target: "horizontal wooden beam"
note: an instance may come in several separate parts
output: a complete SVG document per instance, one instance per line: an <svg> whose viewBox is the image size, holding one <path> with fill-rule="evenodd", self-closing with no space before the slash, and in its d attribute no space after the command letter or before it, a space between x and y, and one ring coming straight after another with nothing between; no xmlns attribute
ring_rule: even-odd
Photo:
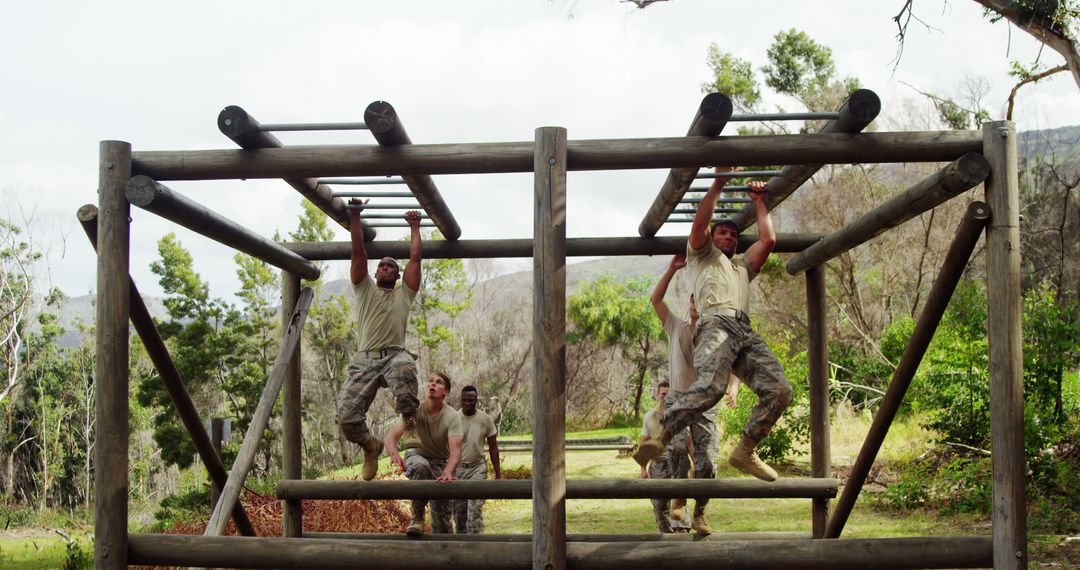
<svg viewBox="0 0 1080 570"><path fill-rule="evenodd" d="M239 106L227 106L218 115L218 127L221 132L243 149L252 150L271 148L280 148L284 146L273 134L264 130L258 121ZM344 201L334 196L331 189L314 178L296 177L292 178L283 178L285 182L323 211L329 217L347 230L350 226L350 218ZM364 226L365 241L373 241L376 236L376 230Z"/></svg>
<svg viewBox="0 0 1080 570"><path fill-rule="evenodd" d="M880 111L881 105L880 99L872 90L860 89L852 93L839 110L837 119L828 122L819 130L820 134L837 133L860 133L876 118ZM818 164L810 164L789 162L776 164L785 164L780 173L767 182L766 193L766 206L771 210L792 194L816 173L824 165L824 161ZM734 215L732 219L740 229L744 229L756 222L756 212L754 206L748 204L741 213Z"/></svg>
<svg viewBox="0 0 1080 570"><path fill-rule="evenodd" d="M567 542L667 542L671 541L678 542L748 540L790 540L811 539L811 532L732 532L701 535L694 533L613 534L567 534ZM406 541L415 540L440 542L447 541L488 542L532 542L532 534L438 534L426 533L418 538L399 533L352 533L306 532L302 538Z"/></svg>
<svg viewBox="0 0 1080 570"><path fill-rule="evenodd" d="M836 497L838 479L785 478L769 483L747 478L733 479L665 480L658 479L566 480L566 499L611 499L704 497L713 498L795 498ZM455 481L450 484L432 481L292 480L281 480L277 488L277 497L283 499L307 499L330 500L371 499L530 499L532 495L532 480L485 480Z"/></svg>
<svg viewBox="0 0 1080 570"><path fill-rule="evenodd" d="M753 568L757 570L901 568L978 568L991 566L991 537L924 537L914 538L772 541L765 549L760 541L661 541L636 544L621 542L567 542L567 566L597 570L626 570L685 567L702 568ZM417 541L404 549L401 541L365 541L361 547L351 540L230 537L130 534L128 540L129 563L133 565L299 569L304 568L339 569L376 568L383 570L411 570L417 568L532 569L531 543Z"/></svg>
<svg viewBox="0 0 1080 570"><path fill-rule="evenodd" d="M639 227L639 234L643 237L653 237L671 213L698 174L699 166L672 168ZM709 93L703 98L687 132L687 136L699 136L712 137L720 134L733 114L733 104L729 97L720 93Z"/></svg>
<svg viewBox="0 0 1080 570"><path fill-rule="evenodd" d="M989 164L981 154L969 153L882 204L789 260L785 268L792 276L822 264L866 242L880 234L935 207L983 182L988 176L990 171Z"/></svg>
<svg viewBox="0 0 1080 570"><path fill-rule="evenodd" d="M317 280L321 272L313 263L225 217L145 176L135 176L128 181L125 196L130 203L214 240L252 256L276 267L295 273L308 280Z"/></svg>
<svg viewBox="0 0 1080 570"><path fill-rule="evenodd" d="M403 174L402 178L425 211L445 238L450 241L457 240L461 234L461 229L430 175L424 174ZM368 105L364 113L365 121L376 140L382 147L399 148L413 144L395 110L391 104L384 101L377 101Z"/></svg>
<svg viewBox="0 0 1080 570"><path fill-rule="evenodd" d="M602 238L570 238L566 240L567 256L576 257L643 255L669 255L686 251L686 239L684 235L651 238L628 237ZM533 239L504 239L493 240L426 241L423 246L424 259L515 258L531 258L533 254ZM351 248L349 241L333 242L289 242L281 245L309 260L349 260ZM787 234L778 236L776 248L772 251L779 253L790 253L802 251L820 240L822 236L814 234ZM390 257L399 258L408 258L408 241L378 241L365 244L370 258ZM740 235L739 251L743 251L757 240L757 235Z"/></svg>
<svg viewBox="0 0 1080 570"><path fill-rule="evenodd" d="M568 141L568 171L692 167L704 165L754 166L782 164L816 164L945 162L982 149L981 133L969 131L889 132L850 134L837 133L821 134L718 137L683 137ZM532 172L534 142L520 142L411 145L395 148L355 145L291 147L255 151L233 150L151 151L133 152L133 173L146 175L161 181L174 180L282 178L336 176L364 176Z"/></svg>

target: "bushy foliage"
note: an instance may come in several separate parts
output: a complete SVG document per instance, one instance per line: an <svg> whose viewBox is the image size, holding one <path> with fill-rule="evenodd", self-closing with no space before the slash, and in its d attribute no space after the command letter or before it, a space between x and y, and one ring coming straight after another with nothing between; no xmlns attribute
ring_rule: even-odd
<svg viewBox="0 0 1080 570"><path fill-rule="evenodd" d="M960 284L929 348L908 400L928 416L927 427L936 431L942 447L901 468L901 479L881 496L883 503L893 508L933 507L947 514L959 512L989 514L991 506L991 458L982 450L990 447L989 371L985 295L981 282L965 281ZM1031 526L1054 532L1073 532L1080 527L1080 520L1068 514L1080 511L1080 399L1077 395L1075 367L1080 350L1080 334L1076 327L1076 303L1059 302L1050 288L1029 290L1023 299L1024 333L1025 446L1028 463L1026 490L1031 506Z"/></svg>

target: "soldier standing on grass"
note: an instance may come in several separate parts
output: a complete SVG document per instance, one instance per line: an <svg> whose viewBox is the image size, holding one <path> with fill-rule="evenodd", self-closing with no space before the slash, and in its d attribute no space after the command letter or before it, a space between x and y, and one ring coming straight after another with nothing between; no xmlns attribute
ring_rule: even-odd
<svg viewBox="0 0 1080 570"><path fill-rule="evenodd" d="M359 340L359 351L349 365L347 377L338 396L336 419L345 438L361 446L364 452L363 480L372 480L377 473L379 456L383 448L382 442L371 434L365 416L380 387L389 387L394 395L396 412L401 415L407 429L413 431L419 401L417 395L417 373L414 356L405 349L406 325L411 304L421 284L421 257L422 245L419 228L420 216L417 211L407 211L404 217L410 228L409 262L402 277L397 260L386 256L379 261L373 280L368 270L368 260L360 218L363 202L353 198L351 204L351 279L356 299ZM403 286L394 288L400 275Z"/></svg>
<svg viewBox="0 0 1080 570"><path fill-rule="evenodd" d="M672 457L681 454L685 456L687 452L687 440L685 431L670 443L670 453L664 454L641 466L640 478L645 479L670 479L674 478ZM662 430L660 420L663 410L664 402L670 391L669 382L662 382L657 385L654 394L658 406L644 415L640 441L642 445L658 438ZM670 533L676 531L673 527L673 518L676 523L681 522L684 517L676 515L672 509L679 510L680 508L668 499L651 499L658 530L662 533Z"/></svg>
<svg viewBox="0 0 1080 570"><path fill-rule="evenodd" d="M461 462L456 472L457 478L463 480L483 480L487 478L487 463L484 453L484 444L486 440L491 460L495 479L501 479L501 469L497 437L498 433L495 423L489 415L477 409L478 392L476 387L470 385L463 388L460 396L463 431ZM481 499L455 500L454 508L456 532L460 534L478 534L484 532L483 507L485 501Z"/></svg>

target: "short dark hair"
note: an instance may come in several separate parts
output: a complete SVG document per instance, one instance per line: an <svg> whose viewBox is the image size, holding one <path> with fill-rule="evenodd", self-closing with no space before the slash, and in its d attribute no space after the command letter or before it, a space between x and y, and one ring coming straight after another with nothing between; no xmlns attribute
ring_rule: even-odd
<svg viewBox="0 0 1080 570"><path fill-rule="evenodd" d="M714 235L717 227L724 226L728 226L732 228L738 235L742 232L736 223L730 219L721 219L714 222L710 228L710 236Z"/></svg>
<svg viewBox="0 0 1080 570"><path fill-rule="evenodd" d="M467 392L479 393L476 387L472 385L467 385L461 389L462 393Z"/></svg>
<svg viewBox="0 0 1080 570"><path fill-rule="evenodd" d="M670 387L670 383L666 381L663 381L656 385L656 390L658 390L661 388L666 387Z"/></svg>
<svg viewBox="0 0 1080 570"><path fill-rule="evenodd" d="M452 382L450 377L445 372L437 371L432 373L439 377L443 380L444 386L448 393L451 389Z"/></svg>

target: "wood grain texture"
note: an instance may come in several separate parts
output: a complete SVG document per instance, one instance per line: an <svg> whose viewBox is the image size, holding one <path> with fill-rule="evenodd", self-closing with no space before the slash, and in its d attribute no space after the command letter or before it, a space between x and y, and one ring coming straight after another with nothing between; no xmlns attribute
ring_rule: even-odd
<svg viewBox="0 0 1080 570"><path fill-rule="evenodd" d="M990 411L993 489L992 498L992 516L994 543L994 568L1027 568L1025 473L1022 319L1022 294L1020 278L1020 216L1016 129L1011 121L984 123L984 154L991 165L991 174L985 185L985 196L993 215L986 232L986 264L990 389Z"/></svg>
<svg viewBox="0 0 1080 570"><path fill-rule="evenodd" d="M983 182L989 174L989 165L982 155L970 152L877 207L790 259L785 266L789 274L795 275L811 267L820 265L921 214L970 189Z"/></svg>
<svg viewBox="0 0 1080 570"><path fill-rule="evenodd" d="M928 132L886 132L851 134L840 133L725 137L688 137L580 140L567 142L567 169L571 171L698 167L702 165L759 166L775 165L922 162L948 162L968 153L982 151L981 133L974 131L936 131ZM161 181L178 180L238 179L347 176L390 176L394 175L532 172L533 142L501 142L412 145L396 148L355 145L292 147L254 151L234 150L144 151L133 153L133 172Z"/></svg>
<svg viewBox="0 0 1080 570"><path fill-rule="evenodd" d="M824 540L771 540L764 549L762 541L655 541L636 544L623 542L578 542L567 544L567 560L569 568L597 570L654 570L658 568L751 568L758 570L820 569L835 570L876 568L986 568L991 562L991 537L918 537L914 538ZM474 569L533 569L529 542L416 541L404 550L401 541L363 541L316 538L295 539L132 534L129 540L133 563L151 565L298 569L302 568L408 570L419 568Z"/></svg>
<svg viewBox="0 0 1080 570"><path fill-rule="evenodd" d="M567 160L566 130L557 126L536 129L534 162L534 225L533 384L533 477L531 484L533 503L533 519L532 567L538 570L561 570L566 568L566 511L565 440L566 388L565 367L566 339L566 169Z"/></svg>
<svg viewBox="0 0 1080 570"><path fill-rule="evenodd" d="M259 122L239 106L228 106L219 113L218 122L219 130L243 149L252 150L271 148L280 148L284 145L272 133L261 131ZM315 178L297 177L293 178L283 178L285 182L318 207L332 219L348 231L350 227L350 217L344 200L334 197L332 189L328 186L319 184ZM376 237L376 231L372 228L364 226L365 241L373 241Z"/></svg>

